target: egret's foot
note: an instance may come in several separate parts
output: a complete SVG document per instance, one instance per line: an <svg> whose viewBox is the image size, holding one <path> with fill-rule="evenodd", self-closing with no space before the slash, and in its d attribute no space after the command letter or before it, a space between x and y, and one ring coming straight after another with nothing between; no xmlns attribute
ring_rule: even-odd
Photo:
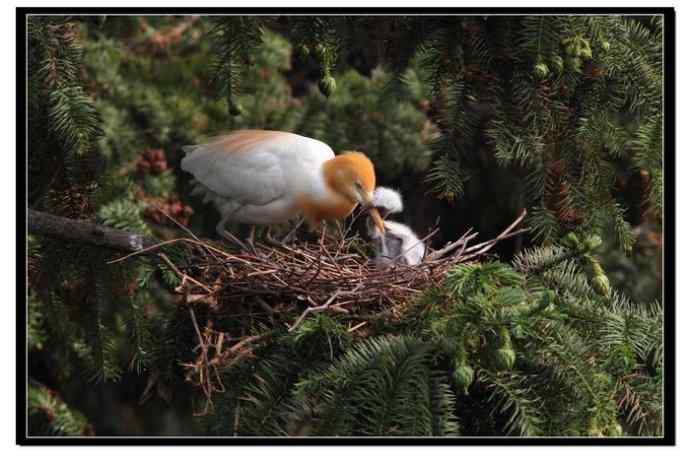
<svg viewBox="0 0 690 459"><path fill-rule="evenodd" d="M284 245L284 240L280 240L273 237L272 233L271 232L269 227L264 237L265 242L270 246L281 247Z"/></svg>
<svg viewBox="0 0 690 459"><path fill-rule="evenodd" d="M324 246L326 235L327 226L325 222L322 222L321 225L322 226L321 230L321 234L319 242L321 246Z"/></svg>

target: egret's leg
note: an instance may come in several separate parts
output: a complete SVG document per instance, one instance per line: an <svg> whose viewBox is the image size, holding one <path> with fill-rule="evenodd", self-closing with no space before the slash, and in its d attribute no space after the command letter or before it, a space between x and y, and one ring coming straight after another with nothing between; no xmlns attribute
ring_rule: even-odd
<svg viewBox="0 0 690 459"><path fill-rule="evenodd" d="M304 217L300 217L299 221L296 224L287 234L281 241L282 244L290 243L294 241L297 231L302 225L304 223L305 219Z"/></svg>
<svg viewBox="0 0 690 459"><path fill-rule="evenodd" d="M279 240L274 238L272 234L271 233L271 226L268 226L264 238L267 243L274 246L281 246L282 242Z"/></svg>
<svg viewBox="0 0 690 459"><path fill-rule="evenodd" d="M257 252L254 244L256 228L256 225L251 225L249 235L246 241L252 252L256 253Z"/></svg>
<svg viewBox="0 0 690 459"><path fill-rule="evenodd" d="M224 215L223 215L216 227L216 230L218 234L221 238L225 238L225 227L228 221L228 220L232 214L228 213Z"/></svg>
<svg viewBox="0 0 690 459"><path fill-rule="evenodd" d="M341 240L345 239L346 233L344 222L340 220L336 220L335 223L338 233L338 239Z"/></svg>
<svg viewBox="0 0 690 459"><path fill-rule="evenodd" d="M324 245L327 227L325 219L324 221L323 219L321 223L322 231L321 229L320 245Z"/></svg>
<svg viewBox="0 0 690 459"><path fill-rule="evenodd" d="M271 227L269 226L266 230L266 234L264 235L264 239L267 244L270 245L278 246L279 247L281 245L279 240L273 237L273 235L271 232Z"/></svg>
<svg viewBox="0 0 690 459"><path fill-rule="evenodd" d="M219 209L221 213L221 221L217 224L216 229L217 232L222 238L225 237L225 227L228 221L239 211L246 206L242 205L233 209L231 206L226 206L221 209Z"/></svg>

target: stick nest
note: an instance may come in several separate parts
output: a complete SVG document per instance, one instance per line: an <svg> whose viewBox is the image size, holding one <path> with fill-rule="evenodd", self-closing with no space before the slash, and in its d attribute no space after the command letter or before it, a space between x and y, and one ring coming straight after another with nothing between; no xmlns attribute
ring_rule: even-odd
<svg viewBox="0 0 690 459"><path fill-rule="evenodd" d="M499 242L523 231L515 229L524 216L524 212L495 239L469 245L479 234L469 231L442 249L428 252L422 263L412 266L395 263L389 266L376 266L363 250L365 242L357 237L328 238L321 242L301 242L290 245L270 245L257 243L254 249L229 253L225 247L195 239L178 239L168 243L179 243L187 248L187 265L174 264L163 255L166 261L184 281L176 290L184 296L184 303L203 302L216 309L246 301L259 301L264 307L274 311L295 306L318 307L328 302L331 309L343 312L374 312L408 302L425 290L441 283L450 269L457 264L478 259ZM434 235L433 230L423 241Z"/></svg>

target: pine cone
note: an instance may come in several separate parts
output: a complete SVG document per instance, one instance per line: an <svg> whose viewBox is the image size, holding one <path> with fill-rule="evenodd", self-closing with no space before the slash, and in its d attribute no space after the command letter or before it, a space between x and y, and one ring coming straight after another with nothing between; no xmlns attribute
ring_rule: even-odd
<svg viewBox="0 0 690 459"><path fill-rule="evenodd" d="M467 394L469 386L471 385L474 380L475 375L473 368L466 364L461 365L457 366L453 374L455 382L458 386L460 388Z"/></svg>
<svg viewBox="0 0 690 459"><path fill-rule="evenodd" d="M146 149L140 156L137 163L137 172L142 175L150 173L156 175L161 173L168 169L167 161L165 153L162 149Z"/></svg>
<svg viewBox="0 0 690 459"><path fill-rule="evenodd" d="M599 294L606 297L610 296L610 283L608 278L605 274L601 274L593 277L592 282L592 286L595 291Z"/></svg>
<svg viewBox="0 0 690 459"><path fill-rule="evenodd" d="M496 363L497 369L502 370L509 370L515 365L516 355L512 348L508 347L502 347L497 350L495 354Z"/></svg>
<svg viewBox="0 0 690 459"><path fill-rule="evenodd" d="M174 219L182 225L187 225L189 221L189 217L193 214L193 210L190 206L185 205L177 198L171 197L164 201L154 199L150 200L151 204L145 209L144 213L145 217L153 221L158 224L174 225L166 215L166 214Z"/></svg>
<svg viewBox="0 0 690 459"><path fill-rule="evenodd" d="M137 163L137 171L140 175L144 175L149 173L151 169L151 165L148 161L144 161L140 160Z"/></svg>

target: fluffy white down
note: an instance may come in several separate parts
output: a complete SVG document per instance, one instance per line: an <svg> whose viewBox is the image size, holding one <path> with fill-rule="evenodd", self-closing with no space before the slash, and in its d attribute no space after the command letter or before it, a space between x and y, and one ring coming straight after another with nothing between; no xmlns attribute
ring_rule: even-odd
<svg viewBox="0 0 690 459"><path fill-rule="evenodd" d="M197 182L195 192L203 195L205 201L212 201L223 217L222 224L229 220L242 223L257 224L283 223L296 216L296 197L303 193L318 198L324 196L327 192L321 171L324 162L334 157L332 149L327 145L317 140L289 133L282 133L278 136L264 137L257 135L257 140L252 142L251 146L240 151L230 151L225 137L219 137L206 144L183 147L186 154L181 163L182 169L192 174Z"/></svg>
<svg viewBox="0 0 690 459"><path fill-rule="evenodd" d="M398 213L402 212L403 208L403 201L400 193L390 188L384 187L377 187L374 191L373 204L375 207L384 209L386 215Z"/></svg>

